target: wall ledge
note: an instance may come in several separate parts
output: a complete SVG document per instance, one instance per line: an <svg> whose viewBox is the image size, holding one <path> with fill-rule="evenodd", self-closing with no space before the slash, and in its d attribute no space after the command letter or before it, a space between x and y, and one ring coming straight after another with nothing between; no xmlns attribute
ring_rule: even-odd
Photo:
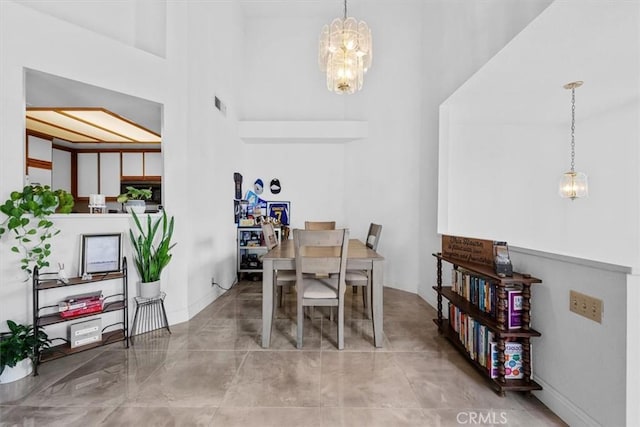
<svg viewBox="0 0 640 427"><path fill-rule="evenodd" d="M240 121L238 129L240 138L247 143L344 143L368 137L368 121Z"/></svg>
<svg viewBox="0 0 640 427"><path fill-rule="evenodd" d="M567 255L552 253L536 250L509 245L509 251L529 255L550 259L563 262L570 263L597 269L626 274L633 274L633 268L629 266L625 266L598 261L575 257Z"/></svg>

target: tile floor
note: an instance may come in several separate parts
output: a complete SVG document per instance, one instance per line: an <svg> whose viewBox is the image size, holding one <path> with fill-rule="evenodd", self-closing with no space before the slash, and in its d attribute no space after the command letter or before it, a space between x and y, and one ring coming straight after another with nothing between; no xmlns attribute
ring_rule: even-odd
<svg viewBox="0 0 640 427"><path fill-rule="evenodd" d="M488 388L486 383L437 331L432 320L436 311L415 295L386 287L384 298L384 348L373 348L371 322L363 316L361 296L349 293L346 304L345 351L336 351L335 342L336 327L317 309L314 322L306 321L304 350L297 350L295 344L295 293L287 293L284 307L278 311L270 350L261 349L261 283L242 281L187 323L172 326L172 335L163 330L137 336L129 350L119 343L42 364L39 375L0 386L0 426L306 426L445 426L468 425L555 426L566 425L534 397L514 392L500 397Z"/></svg>

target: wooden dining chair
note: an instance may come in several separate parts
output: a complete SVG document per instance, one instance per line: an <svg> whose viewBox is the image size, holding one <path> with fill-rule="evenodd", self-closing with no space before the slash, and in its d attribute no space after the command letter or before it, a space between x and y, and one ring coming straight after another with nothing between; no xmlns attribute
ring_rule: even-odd
<svg viewBox="0 0 640 427"><path fill-rule="evenodd" d="M336 226L336 225L335 221L305 221L305 230L335 230Z"/></svg>
<svg viewBox="0 0 640 427"><path fill-rule="evenodd" d="M345 279L347 286L352 286L355 294L358 287L363 288L363 310L367 315L367 319L371 317L370 307L371 299L371 278L369 272L364 270L347 270ZM382 225L371 223L367 235L365 243L367 247L375 251L377 250L378 245L382 229Z"/></svg>
<svg viewBox="0 0 640 427"><path fill-rule="evenodd" d="M294 270L274 270L273 275L273 280L275 295L278 302L278 306L282 308L283 302L283 288L290 285L294 285L296 280L296 275ZM278 245L278 241L273 224L269 223L263 223L261 226L265 245L270 250Z"/></svg>
<svg viewBox="0 0 640 427"><path fill-rule="evenodd" d="M296 269L297 307L297 348L302 348L303 344L304 318L304 307L327 306L338 308L337 346L340 350L344 348L344 296L346 288L345 280L349 234L349 229L329 230L304 230L296 229L293 231L294 241Z"/></svg>

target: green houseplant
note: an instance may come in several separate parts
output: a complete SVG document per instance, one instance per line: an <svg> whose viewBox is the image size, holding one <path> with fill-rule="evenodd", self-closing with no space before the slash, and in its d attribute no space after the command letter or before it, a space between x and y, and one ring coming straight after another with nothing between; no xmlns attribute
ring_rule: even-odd
<svg viewBox="0 0 640 427"><path fill-rule="evenodd" d="M26 376L30 373L37 356L44 349L49 348L50 344L50 340L45 332L41 330L36 334L32 325L28 325L18 324L11 320L6 320L7 324L9 328L9 332L5 333L0 338L0 382L10 382Z"/></svg>
<svg viewBox="0 0 640 427"><path fill-rule="evenodd" d="M134 262L140 278L140 295L147 298L151 298L159 295L159 283L162 270L167 266L172 257L171 250L177 243L171 243L174 227L174 217L168 218L165 211L163 209L162 216L155 221L152 221L151 215L147 215L146 226L143 226L136 213L132 212L137 232L130 230L130 238L134 251Z"/></svg>
<svg viewBox="0 0 640 427"><path fill-rule="evenodd" d="M147 189L140 189L130 186L125 187L126 191L118 196L116 200L119 203L124 203L125 209L129 212L134 212L138 214L143 214L145 210L147 204L144 202L152 197L152 193L151 188Z"/></svg>
<svg viewBox="0 0 640 427"><path fill-rule="evenodd" d="M0 225L0 238L7 232L12 232L16 244L11 247L12 251L21 255L21 267L30 277L35 266L41 268L49 266L48 258L51 253L51 246L50 239L60 232L48 217L55 212L64 213L70 213L74 205L74 197L63 189L53 190L48 186L30 185L25 187L20 191L13 191L10 196L0 207L0 211L8 217Z"/></svg>

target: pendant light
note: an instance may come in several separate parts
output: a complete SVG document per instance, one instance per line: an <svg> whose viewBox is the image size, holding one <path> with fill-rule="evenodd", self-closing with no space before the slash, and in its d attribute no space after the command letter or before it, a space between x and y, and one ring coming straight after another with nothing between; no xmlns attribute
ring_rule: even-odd
<svg viewBox="0 0 640 427"><path fill-rule="evenodd" d="M574 201L577 198L583 198L588 196L588 186L587 175L584 173L575 171L575 89L583 85L583 81L576 81L564 85L564 89L570 89L572 94L571 101L571 161L570 170L564 173L560 181L559 188L559 195L563 198L569 198Z"/></svg>
<svg viewBox="0 0 640 427"><path fill-rule="evenodd" d="M345 93L351 94L362 88L364 76L371 64L372 56L372 49L371 32L365 21L358 21L352 17L347 17L347 1L344 0L344 17L334 19L330 25L324 25L321 31L319 46L319 65L322 71L326 73L326 81L328 90L341 94Z"/></svg>

